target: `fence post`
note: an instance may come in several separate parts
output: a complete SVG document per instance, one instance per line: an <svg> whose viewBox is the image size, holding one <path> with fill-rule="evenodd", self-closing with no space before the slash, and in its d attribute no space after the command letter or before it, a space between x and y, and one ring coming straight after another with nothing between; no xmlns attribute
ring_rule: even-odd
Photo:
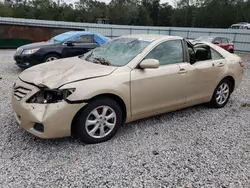
<svg viewBox="0 0 250 188"><path fill-rule="evenodd" d="M189 39L189 33L190 31L188 29L187 35L187 39Z"/></svg>
<svg viewBox="0 0 250 188"><path fill-rule="evenodd" d="M169 28L169 35L171 35L171 28Z"/></svg>
<svg viewBox="0 0 250 188"><path fill-rule="evenodd" d="M151 29L148 29L148 35L150 30Z"/></svg>
<svg viewBox="0 0 250 188"><path fill-rule="evenodd" d="M130 34L132 34L132 26L130 29Z"/></svg>
<svg viewBox="0 0 250 188"><path fill-rule="evenodd" d="M113 27L109 28L111 29L111 38L113 38Z"/></svg>
<svg viewBox="0 0 250 188"><path fill-rule="evenodd" d="M236 37L237 33L234 33L233 42L232 40L233 44L236 40Z"/></svg>

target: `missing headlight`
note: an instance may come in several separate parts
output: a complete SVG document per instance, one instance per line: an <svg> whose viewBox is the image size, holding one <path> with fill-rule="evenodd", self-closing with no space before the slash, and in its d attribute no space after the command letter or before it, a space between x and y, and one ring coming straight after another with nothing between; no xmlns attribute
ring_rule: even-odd
<svg viewBox="0 0 250 188"><path fill-rule="evenodd" d="M43 104L52 103L56 103L61 102L66 99L76 90L74 89L72 89L56 90L42 89L34 95L28 100L27 99L27 103L36 103Z"/></svg>

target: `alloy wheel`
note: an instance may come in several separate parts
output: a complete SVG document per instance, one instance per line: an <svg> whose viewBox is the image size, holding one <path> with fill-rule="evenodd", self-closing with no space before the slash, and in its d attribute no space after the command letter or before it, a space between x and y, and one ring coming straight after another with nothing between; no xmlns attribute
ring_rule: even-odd
<svg viewBox="0 0 250 188"><path fill-rule="evenodd" d="M86 130L89 135L94 138L103 138L110 134L115 127L117 119L117 116L115 112L111 107L107 106L100 106L91 111L86 120L85 125Z"/></svg>
<svg viewBox="0 0 250 188"><path fill-rule="evenodd" d="M228 84L226 83L222 83L224 84L221 84L217 90L216 95L216 101L219 105L223 105L227 100L230 94L230 88Z"/></svg>
<svg viewBox="0 0 250 188"><path fill-rule="evenodd" d="M50 58L46 59L46 63L47 62L53 61L59 59L56 57L48 57Z"/></svg>

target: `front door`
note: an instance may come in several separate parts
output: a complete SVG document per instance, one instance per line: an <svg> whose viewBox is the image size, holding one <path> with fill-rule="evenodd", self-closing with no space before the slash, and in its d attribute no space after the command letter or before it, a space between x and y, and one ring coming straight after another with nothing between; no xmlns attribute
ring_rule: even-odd
<svg viewBox="0 0 250 188"><path fill-rule="evenodd" d="M157 69L136 69L132 70L131 75L131 98L132 114L133 116L140 115L146 113L151 113L155 111L162 110L184 104L186 97L186 92L184 88L186 88L186 70L180 70L180 66L177 64L183 62L183 49L181 40L170 40L172 41L167 41L160 44L151 51L144 59L157 59L160 63L160 67Z"/></svg>

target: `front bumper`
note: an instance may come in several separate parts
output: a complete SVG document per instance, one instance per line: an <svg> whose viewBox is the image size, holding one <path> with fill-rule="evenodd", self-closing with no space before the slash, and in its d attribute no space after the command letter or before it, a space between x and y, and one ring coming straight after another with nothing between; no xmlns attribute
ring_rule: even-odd
<svg viewBox="0 0 250 188"><path fill-rule="evenodd" d="M35 65L42 63L42 59L41 55L35 53L35 54L26 55L20 54L22 55L14 55L14 59L18 67L19 66L21 68L28 68Z"/></svg>
<svg viewBox="0 0 250 188"><path fill-rule="evenodd" d="M16 84L15 88L21 87L31 90L27 95L20 100L16 100L15 93L13 89L12 96L12 106L15 113L15 117L20 126L27 131L32 134L38 137L46 139L66 137L71 135L71 127L73 119L77 113L82 107L87 104L69 104L64 101L59 103L51 104L32 104L26 103L26 100L35 94L40 89L36 87L25 83L20 80L18 80ZM41 132L34 128L36 123L44 125L44 130Z"/></svg>

